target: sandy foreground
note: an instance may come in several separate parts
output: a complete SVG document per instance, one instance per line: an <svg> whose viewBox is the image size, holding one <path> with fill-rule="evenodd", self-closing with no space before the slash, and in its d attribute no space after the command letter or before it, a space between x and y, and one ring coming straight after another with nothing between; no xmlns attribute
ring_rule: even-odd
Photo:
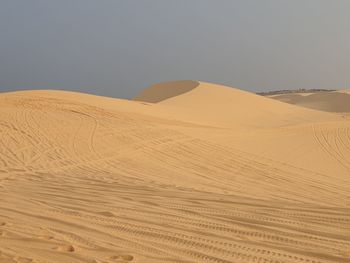
<svg viewBox="0 0 350 263"><path fill-rule="evenodd" d="M292 105L239 90L201 82L184 81L153 86L139 95L135 101L115 99L63 91L26 91L0 94L0 263L55 262L89 262L93 263L132 262L202 262L225 263L255 262L264 263L300 262L305 263L350 262L350 114L323 112Z"/></svg>

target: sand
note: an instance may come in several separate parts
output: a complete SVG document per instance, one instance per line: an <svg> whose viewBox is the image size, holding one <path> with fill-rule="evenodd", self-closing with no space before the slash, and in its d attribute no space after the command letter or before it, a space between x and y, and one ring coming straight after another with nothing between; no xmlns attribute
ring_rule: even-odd
<svg viewBox="0 0 350 263"><path fill-rule="evenodd" d="M135 101L115 99L64 91L26 91L0 94L0 127L1 131L0 152L0 262L92 262L96 263L129 262L213 262L218 263L239 262L282 262L337 263L350 261L350 117L345 114L324 112L292 105L232 88L201 82L184 81L158 84L141 93Z"/></svg>
<svg viewBox="0 0 350 263"><path fill-rule="evenodd" d="M325 92L303 93L293 93L273 95L268 97L284 102L308 108L329 112L346 113L350 113L350 90L341 90Z"/></svg>

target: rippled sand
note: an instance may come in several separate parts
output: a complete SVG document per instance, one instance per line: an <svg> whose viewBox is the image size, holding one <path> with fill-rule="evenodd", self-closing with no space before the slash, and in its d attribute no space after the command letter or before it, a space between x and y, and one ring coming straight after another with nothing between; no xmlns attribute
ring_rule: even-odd
<svg viewBox="0 0 350 263"><path fill-rule="evenodd" d="M238 90L203 82L183 81L176 83L159 84L144 92L134 101L115 99L62 91L28 91L0 94L0 262L58 262L125 262L209 262L222 263L237 262L302 263L350 262L350 116L310 110Z"/></svg>

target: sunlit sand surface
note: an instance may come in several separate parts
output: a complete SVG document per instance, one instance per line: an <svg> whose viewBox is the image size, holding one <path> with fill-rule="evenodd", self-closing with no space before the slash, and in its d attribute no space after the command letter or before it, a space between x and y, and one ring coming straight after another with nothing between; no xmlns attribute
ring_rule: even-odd
<svg viewBox="0 0 350 263"><path fill-rule="evenodd" d="M321 263L350 263L350 115L316 110L289 104L236 89L195 81L183 81L158 84L143 92L133 100L123 100L63 91L27 91L0 94L0 263L88 262L95 263L147 262L280 263L284 262ZM334 96L349 96L343 92ZM349 104L336 106L347 108Z"/></svg>

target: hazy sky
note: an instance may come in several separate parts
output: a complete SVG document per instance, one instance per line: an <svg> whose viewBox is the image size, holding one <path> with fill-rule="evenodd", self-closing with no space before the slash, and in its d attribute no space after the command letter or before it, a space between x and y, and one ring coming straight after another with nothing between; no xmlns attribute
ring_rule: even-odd
<svg viewBox="0 0 350 263"><path fill-rule="evenodd" d="M0 90L35 89L67 89L117 97L132 97L140 90L154 83L168 80L191 79L220 83L252 91L305 88L350 88L350 0L21 0L0 0Z"/></svg>

